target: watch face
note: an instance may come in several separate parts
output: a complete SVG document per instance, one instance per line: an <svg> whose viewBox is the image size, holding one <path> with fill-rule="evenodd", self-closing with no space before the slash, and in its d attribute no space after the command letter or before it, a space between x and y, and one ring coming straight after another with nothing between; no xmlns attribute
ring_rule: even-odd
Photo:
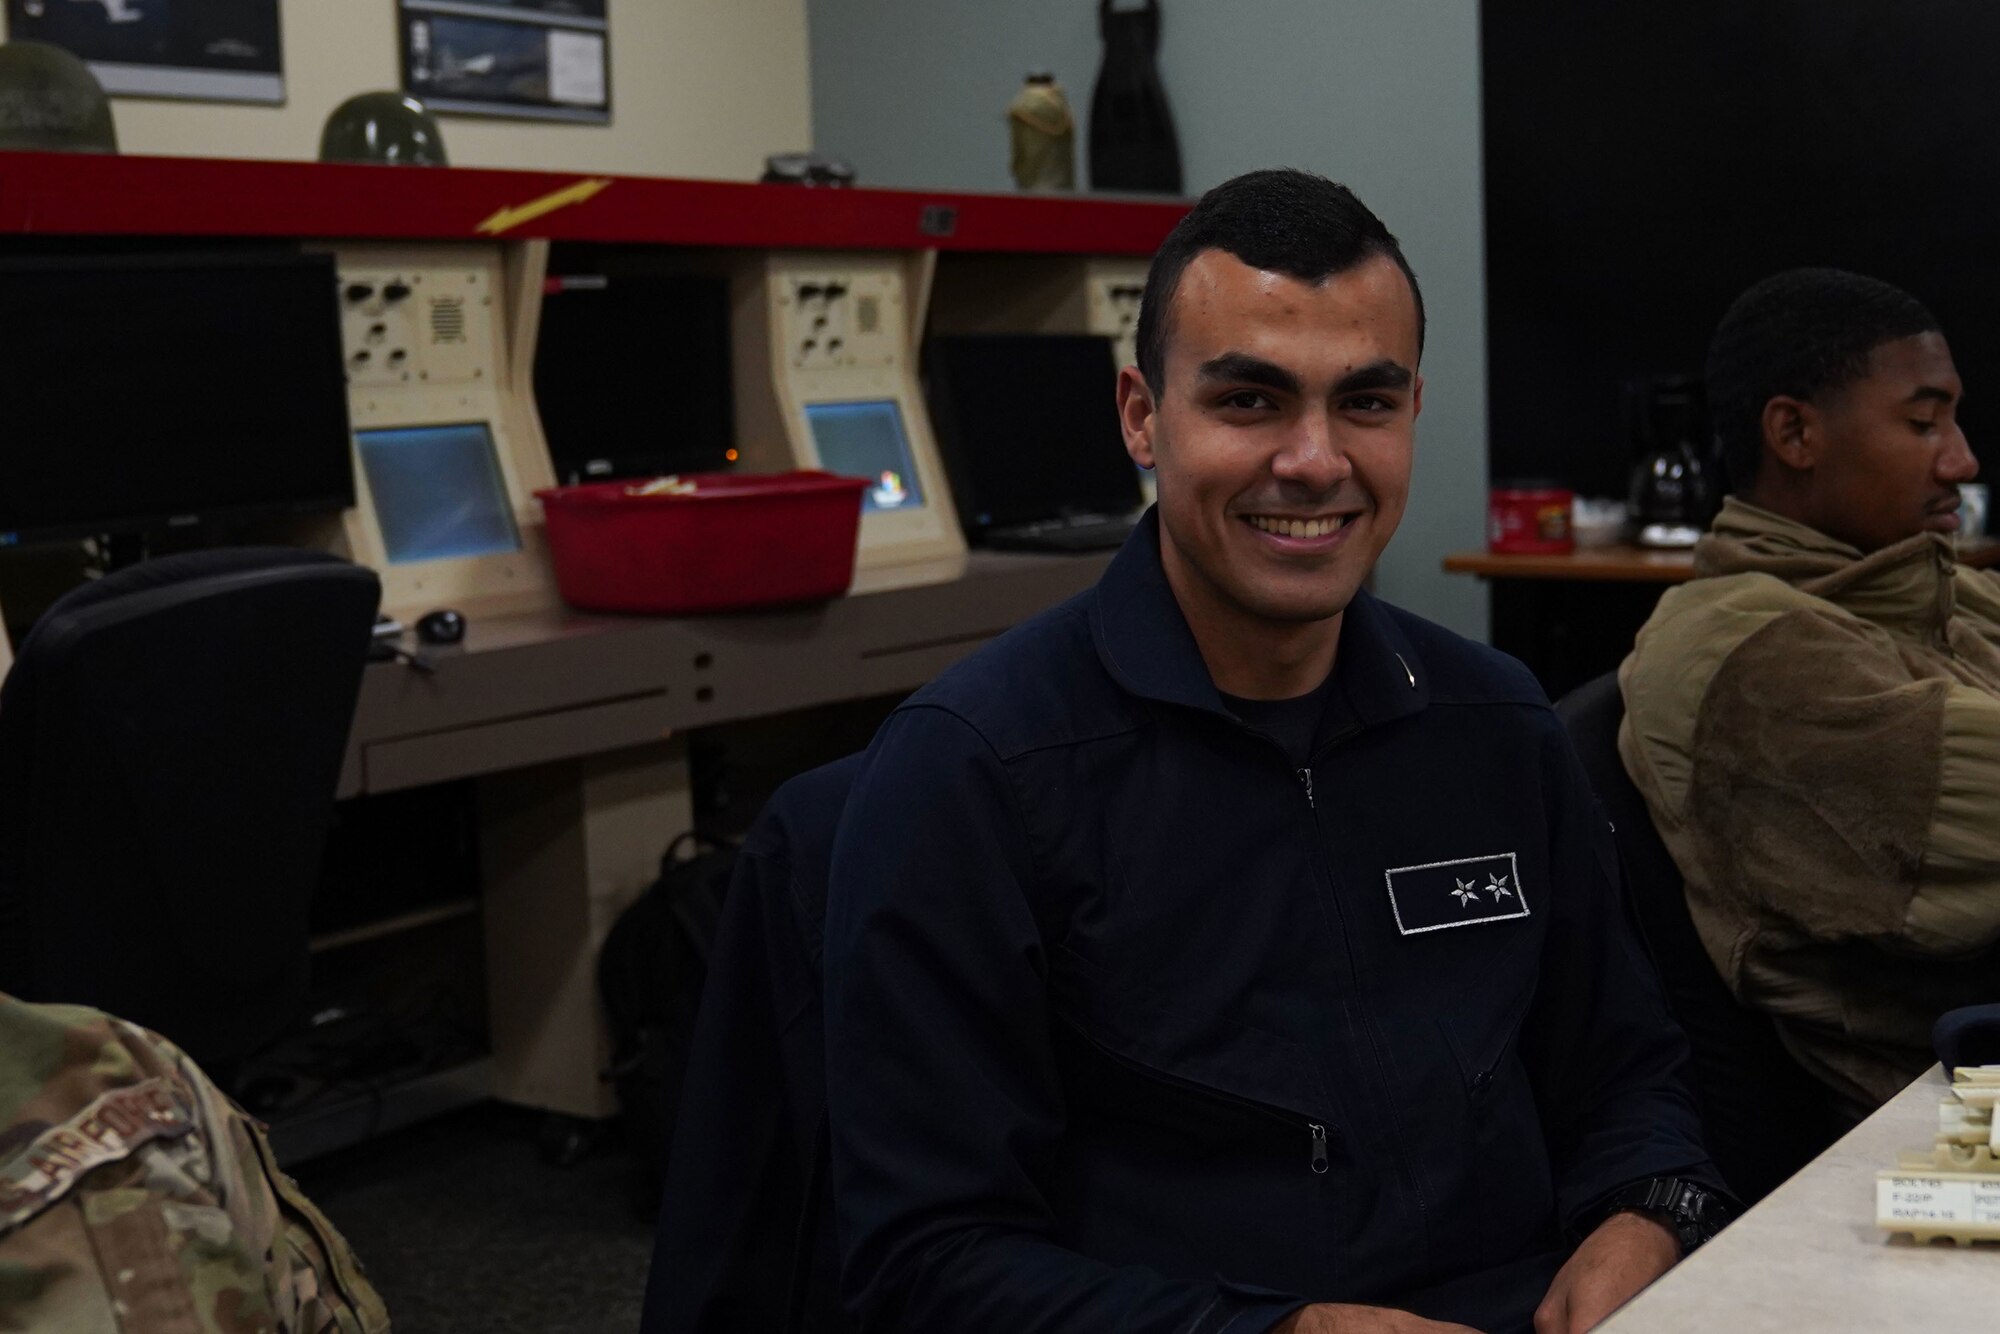
<svg viewBox="0 0 2000 1334"><path fill-rule="evenodd" d="M1690 1252L1720 1231L1733 1217L1733 1209L1726 1197L1684 1179L1662 1177L1629 1187L1614 1197L1612 1208L1638 1209L1658 1215L1674 1229L1684 1254Z"/></svg>
<svg viewBox="0 0 2000 1334"><path fill-rule="evenodd" d="M1691 1183L1683 1182L1679 1206L1675 1211L1677 1232L1681 1239L1684 1251L1690 1251L1715 1235L1733 1218L1733 1211L1723 1197Z"/></svg>

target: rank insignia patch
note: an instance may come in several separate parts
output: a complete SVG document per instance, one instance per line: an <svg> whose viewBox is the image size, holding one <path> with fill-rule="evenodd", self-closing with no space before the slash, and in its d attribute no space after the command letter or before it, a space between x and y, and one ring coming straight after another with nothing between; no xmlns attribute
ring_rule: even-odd
<svg viewBox="0 0 2000 1334"><path fill-rule="evenodd" d="M1513 852L1388 869L1384 874L1398 931L1405 936L1463 926L1528 917L1530 913Z"/></svg>

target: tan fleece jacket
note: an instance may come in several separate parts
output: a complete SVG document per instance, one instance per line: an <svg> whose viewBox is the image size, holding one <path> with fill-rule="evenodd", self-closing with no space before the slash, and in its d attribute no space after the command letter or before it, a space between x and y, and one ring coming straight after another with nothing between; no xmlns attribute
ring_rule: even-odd
<svg viewBox="0 0 2000 1334"><path fill-rule="evenodd" d="M1627 711L1620 752L1684 878L1695 927L1722 976L1740 1001L1773 1015L1788 1048L1858 1114L1879 1105L1932 1063L1929 1028L1944 1009L2000 998L2000 701L2000 579L1957 566L1950 542L1924 533L1867 556L1810 528L1731 499L1695 551L1696 579L1664 595L1619 674Z"/></svg>

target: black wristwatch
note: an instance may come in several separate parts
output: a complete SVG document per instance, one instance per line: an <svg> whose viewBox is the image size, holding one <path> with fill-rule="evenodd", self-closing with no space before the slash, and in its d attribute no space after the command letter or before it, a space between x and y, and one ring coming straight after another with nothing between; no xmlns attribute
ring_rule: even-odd
<svg viewBox="0 0 2000 1334"><path fill-rule="evenodd" d="M1691 1181L1675 1177L1658 1177L1620 1189L1597 1210L1596 1222L1601 1223L1616 1211L1635 1210L1656 1215L1676 1232L1684 1255L1689 1254L1720 1231L1735 1215L1735 1207L1727 1197Z"/></svg>

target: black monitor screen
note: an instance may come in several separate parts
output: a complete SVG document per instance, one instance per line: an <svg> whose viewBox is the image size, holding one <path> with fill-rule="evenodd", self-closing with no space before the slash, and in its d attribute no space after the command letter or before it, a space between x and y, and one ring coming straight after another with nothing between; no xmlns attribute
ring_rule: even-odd
<svg viewBox="0 0 2000 1334"><path fill-rule="evenodd" d="M733 426L728 283L722 278L700 275L633 275L584 272L551 279L543 303L535 366L536 400L557 476L567 483L729 468ZM589 270L588 255L573 259L572 267Z"/></svg>
<svg viewBox="0 0 2000 1334"><path fill-rule="evenodd" d="M866 478L874 484L864 494L864 512L920 509L925 503L898 404L893 400L808 404L805 410L822 468L835 474Z"/></svg>
<svg viewBox="0 0 2000 1334"><path fill-rule="evenodd" d="M356 438L388 561L395 564L512 552L520 549L520 539L490 429L484 422L361 431Z"/></svg>
<svg viewBox="0 0 2000 1334"><path fill-rule="evenodd" d="M925 345L931 409L964 523L973 530L1052 519L1067 514L1122 514L1142 503L1137 473L1124 448L1115 402L1116 368L1109 339L1100 335L937 335Z"/></svg>
<svg viewBox="0 0 2000 1334"><path fill-rule="evenodd" d="M256 255L77 257L0 260L0 542L139 530L198 520L337 510L353 504L353 479L334 266L330 256Z"/></svg>

